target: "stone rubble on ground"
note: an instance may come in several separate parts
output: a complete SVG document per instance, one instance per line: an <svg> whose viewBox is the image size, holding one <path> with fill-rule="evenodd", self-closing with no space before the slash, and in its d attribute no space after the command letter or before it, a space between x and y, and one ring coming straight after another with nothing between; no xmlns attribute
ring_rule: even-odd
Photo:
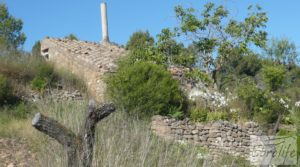
<svg viewBox="0 0 300 167"><path fill-rule="evenodd" d="M70 91L66 90L54 89L50 89L52 90L49 90L43 94L38 92L34 91L31 90L27 92L27 95L22 97L22 100L26 101L35 102L39 101L40 100L44 97L48 97L58 101L63 100L71 101L76 100L83 100L84 98L82 94L81 94L79 90Z"/></svg>

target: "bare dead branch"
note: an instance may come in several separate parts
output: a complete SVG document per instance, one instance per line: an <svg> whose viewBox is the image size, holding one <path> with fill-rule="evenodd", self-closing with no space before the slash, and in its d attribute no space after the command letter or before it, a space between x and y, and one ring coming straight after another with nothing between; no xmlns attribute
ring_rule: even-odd
<svg viewBox="0 0 300 167"><path fill-rule="evenodd" d="M55 139L61 144L63 145L67 152L68 160L68 167L77 167L81 161L83 167L90 167L92 163L93 153L93 146L95 142L95 132L96 124L103 119L108 116L115 111L115 106L111 103L105 104L98 108L96 106L94 101L90 101L86 115L85 121L83 129L81 133L77 135L70 130L65 127L55 120L44 115L38 112L34 117L32 121L32 126L38 130Z"/></svg>

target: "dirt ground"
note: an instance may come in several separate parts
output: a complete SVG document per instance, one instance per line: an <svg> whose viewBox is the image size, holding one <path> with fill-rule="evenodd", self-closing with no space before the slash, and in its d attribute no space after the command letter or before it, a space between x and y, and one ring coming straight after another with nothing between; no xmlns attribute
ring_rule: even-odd
<svg viewBox="0 0 300 167"><path fill-rule="evenodd" d="M0 167L36 167L37 162L35 157L33 153L29 150L29 148L26 143L25 140L19 139L5 138L1 138L0 136Z"/></svg>

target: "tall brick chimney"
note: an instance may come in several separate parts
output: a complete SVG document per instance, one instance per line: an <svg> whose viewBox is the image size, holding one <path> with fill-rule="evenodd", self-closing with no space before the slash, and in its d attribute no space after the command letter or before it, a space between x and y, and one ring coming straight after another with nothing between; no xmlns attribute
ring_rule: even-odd
<svg viewBox="0 0 300 167"><path fill-rule="evenodd" d="M101 5L101 14L102 30L102 42L109 42L108 26L107 13L107 6L105 2L102 2Z"/></svg>

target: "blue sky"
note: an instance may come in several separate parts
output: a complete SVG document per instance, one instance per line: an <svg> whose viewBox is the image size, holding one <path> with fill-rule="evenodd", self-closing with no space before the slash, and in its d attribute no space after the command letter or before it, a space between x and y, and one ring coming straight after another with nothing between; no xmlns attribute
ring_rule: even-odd
<svg viewBox="0 0 300 167"><path fill-rule="evenodd" d="M32 45L38 40L42 40L45 36L56 37L63 37L71 33L83 40L99 42L101 40L100 9L101 0L0 0L0 2L6 3L12 15L23 20L24 24L23 30L27 37L24 49L30 52ZM176 24L176 20L174 17L174 5L181 4L187 7L191 5L196 8L200 9L208 0L106 0L108 7L108 15L110 40L120 44L125 44L132 33L138 30L148 30L154 36L159 33L162 28L169 27L174 27ZM213 0L215 3L224 5L230 9L233 17L240 18L246 15L246 9L251 4L259 4L268 13L269 21L266 29L270 37L286 37L295 42L297 47L300 47L300 0L219 0Z"/></svg>

